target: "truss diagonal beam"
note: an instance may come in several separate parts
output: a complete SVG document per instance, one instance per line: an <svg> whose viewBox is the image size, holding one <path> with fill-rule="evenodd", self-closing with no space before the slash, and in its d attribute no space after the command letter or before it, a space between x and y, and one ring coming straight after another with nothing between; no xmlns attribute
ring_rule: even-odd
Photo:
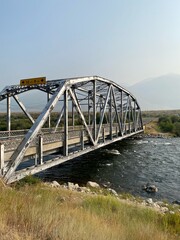
<svg viewBox="0 0 180 240"><path fill-rule="evenodd" d="M127 100L125 113L124 118L123 129L123 133L124 133L126 125L127 113L129 106L129 96L127 96Z"/></svg>
<svg viewBox="0 0 180 240"><path fill-rule="evenodd" d="M84 116L81 110L80 105L79 105L74 93L70 87L69 92L71 97L74 103L74 105L77 110L78 111L83 122L83 124L85 127L87 131L91 141L93 144L94 146L95 144L95 142L91 133L87 124Z"/></svg>
<svg viewBox="0 0 180 240"><path fill-rule="evenodd" d="M120 121L119 115L117 109L117 105L115 95L114 90L112 87L112 92L114 104L115 111L117 118L119 129L119 130L121 133L122 134L121 122Z"/></svg>
<svg viewBox="0 0 180 240"><path fill-rule="evenodd" d="M14 99L22 110L32 123L34 123L35 122L31 115L28 113L25 107L21 101L19 100L18 96L14 95L13 97Z"/></svg>
<svg viewBox="0 0 180 240"><path fill-rule="evenodd" d="M106 98L105 103L103 107L103 110L100 121L97 135L96 142L97 143L99 139L100 133L102 126L103 121L106 109L106 108L108 101L111 89L111 85L110 85L108 90Z"/></svg>
<svg viewBox="0 0 180 240"><path fill-rule="evenodd" d="M58 119L54 130L54 134L56 132L59 125L63 116L64 112L64 105L62 108Z"/></svg>

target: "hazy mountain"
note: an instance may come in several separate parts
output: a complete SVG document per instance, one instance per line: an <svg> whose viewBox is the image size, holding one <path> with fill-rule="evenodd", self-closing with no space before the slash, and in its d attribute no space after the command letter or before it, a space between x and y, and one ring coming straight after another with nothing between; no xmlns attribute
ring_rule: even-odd
<svg viewBox="0 0 180 240"><path fill-rule="evenodd" d="M140 105L143 110L151 110L180 109L180 75L174 74L169 74L162 76L158 77L144 80L144 81L139 82L134 85L130 87L128 87L128 89L131 93L135 95Z"/></svg>

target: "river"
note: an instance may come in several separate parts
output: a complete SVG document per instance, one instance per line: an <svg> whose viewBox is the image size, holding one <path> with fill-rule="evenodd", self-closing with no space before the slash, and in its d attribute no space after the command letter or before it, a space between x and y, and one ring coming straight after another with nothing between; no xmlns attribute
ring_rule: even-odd
<svg viewBox="0 0 180 240"><path fill-rule="evenodd" d="M60 182L73 182L82 185L89 181L94 181L103 186L104 185L114 189L119 193L126 192L138 196L162 200L167 200L171 202L175 200L180 200L180 138L171 138L167 139L159 138L143 138L141 139L128 139L110 145L105 149L100 149L60 165L47 170L39 174L40 177L46 180L56 180ZM158 193L146 193L142 188L142 186L148 183L154 184L158 189ZM120 155L115 155L110 153L113 148L120 152Z"/></svg>

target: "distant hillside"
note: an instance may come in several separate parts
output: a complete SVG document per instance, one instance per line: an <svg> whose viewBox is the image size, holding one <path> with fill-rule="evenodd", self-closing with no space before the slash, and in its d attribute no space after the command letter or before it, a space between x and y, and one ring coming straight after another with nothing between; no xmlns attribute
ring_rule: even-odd
<svg viewBox="0 0 180 240"><path fill-rule="evenodd" d="M151 110L176 109L180 109L180 75L173 74L170 74L162 76L156 78L148 79L147 79L136 84L128 88L128 90L136 96L140 105L143 110Z"/></svg>

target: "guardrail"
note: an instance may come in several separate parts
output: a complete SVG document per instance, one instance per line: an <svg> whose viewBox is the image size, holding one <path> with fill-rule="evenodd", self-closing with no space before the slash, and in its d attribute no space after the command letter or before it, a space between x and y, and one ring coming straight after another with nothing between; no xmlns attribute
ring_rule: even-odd
<svg viewBox="0 0 180 240"><path fill-rule="evenodd" d="M4 150L5 152L10 151L12 151L16 149L24 137L28 130L15 130L10 132L6 131L1 131L0 134L0 142L5 145L4 146ZM63 128L58 128L56 132L54 132L54 129L44 128L41 132L34 140L29 146L33 147L37 146L38 142L39 135L43 136L43 144L51 143L56 142L58 141L63 142L64 138L64 135ZM87 137L88 135L83 126L77 126L75 127L70 127L68 133L68 139L71 140L69 139L81 138L82 130L83 132L84 137ZM131 124L126 124L125 129L125 134L134 131L134 127L133 123ZM117 136L118 136L118 128L116 123L112 128L113 133ZM104 130L106 133L110 130L108 124L104 124L103 126ZM92 133L93 129L94 128L90 127L89 128Z"/></svg>

